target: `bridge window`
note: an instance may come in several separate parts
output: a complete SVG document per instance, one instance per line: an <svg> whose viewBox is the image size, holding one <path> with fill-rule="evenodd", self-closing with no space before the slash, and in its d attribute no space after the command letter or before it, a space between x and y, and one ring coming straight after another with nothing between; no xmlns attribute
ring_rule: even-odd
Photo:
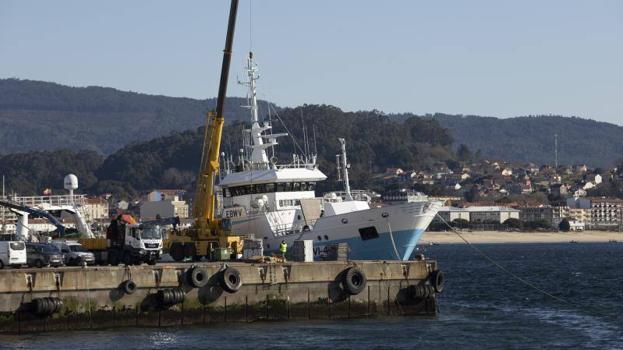
<svg viewBox="0 0 623 350"><path fill-rule="evenodd" d="M259 194L279 192L302 191L315 191L316 182L279 182L277 183L270 183L250 185L229 187L225 187L223 190L223 196L226 197Z"/></svg>

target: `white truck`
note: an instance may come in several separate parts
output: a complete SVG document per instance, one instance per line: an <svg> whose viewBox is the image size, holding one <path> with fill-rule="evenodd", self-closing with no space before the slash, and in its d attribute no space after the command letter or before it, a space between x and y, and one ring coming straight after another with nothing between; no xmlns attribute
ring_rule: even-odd
<svg viewBox="0 0 623 350"><path fill-rule="evenodd" d="M128 265L147 263L154 266L162 253L163 245L162 227L158 224L142 223L137 223L135 219L129 215L121 215L111 221L106 233L106 238L79 239L78 242L94 254L96 263L101 264L106 264L117 265L121 263Z"/></svg>

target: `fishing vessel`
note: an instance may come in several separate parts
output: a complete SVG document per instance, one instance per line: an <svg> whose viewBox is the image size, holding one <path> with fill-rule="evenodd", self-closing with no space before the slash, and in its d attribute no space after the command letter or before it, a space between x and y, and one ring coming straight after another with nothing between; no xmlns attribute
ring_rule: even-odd
<svg viewBox="0 0 623 350"><path fill-rule="evenodd" d="M250 111L251 127L245 131L247 145L239 155L237 164L233 164L232 158L224 163L224 174L219 183L223 193L221 217L229 219L233 231L239 234L252 234L262 240L266 251L276 251L283 240L290 245L296 240L314 240L314 255L321 256L327 247L344 242L349 245L351 259L392 259L409 260L421 236L441 207L442 202L425 199L393 206L372 207L363 192L350 191L345 139L339 139L342 151L339 161L344 183L344 191L340 193L334 192L321 197L315 197L315 187L318 182L326 180L326 175L318 169L315 154L293 154L290 162L281 165L274 156L269 158L266 150L278 146L277 138L289 135L285 133L271 133L272 126L269 121L259 122L256 83L259 76L252 52L247 59L246 71L248 80L241 83L248 87L248 107Z"/></svg>

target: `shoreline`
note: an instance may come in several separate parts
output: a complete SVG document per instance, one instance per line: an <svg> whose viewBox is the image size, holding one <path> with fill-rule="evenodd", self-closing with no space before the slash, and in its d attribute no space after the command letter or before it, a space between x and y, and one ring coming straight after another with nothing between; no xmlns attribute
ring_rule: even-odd
<svg viewBox="0 0 623 350"><path fill-rule="evenodd" d="M565 232L517 232L495 231L469 231L459 231L464 238L471 243L480 244L528 243L569 243L572 241L579 243L606 243L614 241L623 243L623 232L597 231ZM454 244L465 243L458 235L451 231L443 232L430 232L426 231L423 235L418 244L418 245L441 244Z"/></svg>

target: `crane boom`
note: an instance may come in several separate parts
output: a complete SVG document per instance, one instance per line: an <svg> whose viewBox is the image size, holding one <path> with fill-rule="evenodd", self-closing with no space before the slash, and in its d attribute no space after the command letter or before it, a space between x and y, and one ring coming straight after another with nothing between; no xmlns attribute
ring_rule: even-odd
<svg viewBox="0 0 623 350"><path fill-rule="evenodd" d="M232 50L238 4L238 0L232 0L231 2L225 48L223 52L223 56L217 101L216 110L207 114L201 163L197 182L197 186L193 210L194 217L196 221L196 225L200 232L205 232L214 229L217 222L215 213L216 197L214 189L216 177L218 176L220 147L224 122L224 118L223 113L227 87Z"/></svg>

